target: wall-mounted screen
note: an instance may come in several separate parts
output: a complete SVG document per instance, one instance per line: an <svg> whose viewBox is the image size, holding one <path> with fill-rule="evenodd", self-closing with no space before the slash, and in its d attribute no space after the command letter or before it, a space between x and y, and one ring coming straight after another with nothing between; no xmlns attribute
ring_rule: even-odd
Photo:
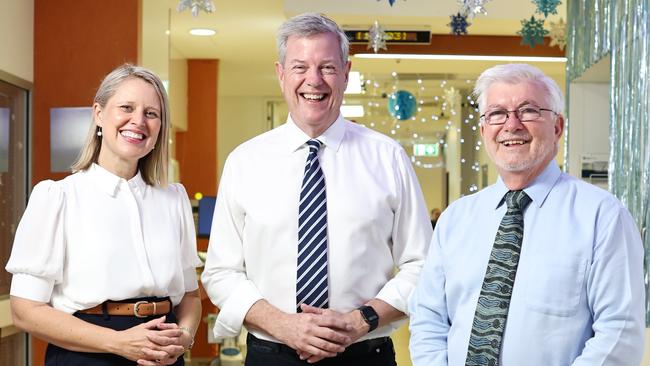
<svg viewBox="0 0 650 366"><path fill-rule="evenodd" d="M51 160L50 164L52 172L69 172L71 166L77 158L80 151L83 146L89 127L92 122L92 107L75 107L73 108L52 108L50 111L50 136Z"/></svg>
<svg viewBox="0 0 650 366"><path fill-rule="evenodd" d="M198 237L203 238L209 238L211 229L213 215L216 201L216 197L212 196L205 196L199 201L198 210L198 222L197 233Z"/></svg>

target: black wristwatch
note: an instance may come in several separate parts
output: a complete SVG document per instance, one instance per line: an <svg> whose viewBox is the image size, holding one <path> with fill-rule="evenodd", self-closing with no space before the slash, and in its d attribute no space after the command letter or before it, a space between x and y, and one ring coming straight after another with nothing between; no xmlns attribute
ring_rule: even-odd
<svg viewBox="0 0 650 366"><path fill-rule="evenodd" d="M367 332L370 332L377 328L379 323L379 317L375 310L370 306L364 305L358 308L364 320L369 326L369 331Z"/></svg>

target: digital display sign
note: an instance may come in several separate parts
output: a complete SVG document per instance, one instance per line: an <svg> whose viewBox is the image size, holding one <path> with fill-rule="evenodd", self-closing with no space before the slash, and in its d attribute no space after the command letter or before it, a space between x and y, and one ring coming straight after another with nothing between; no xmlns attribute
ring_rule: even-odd
<svg viewBox="0 0 650 366"><path fill-rule="evenodd" d="M391 43L410 44L429 44L431 37L430 31L413 31L391 30L386 30L386 43L391 44ZM369 30L346 30L345 33L351 43L367 43Z"/></svg>

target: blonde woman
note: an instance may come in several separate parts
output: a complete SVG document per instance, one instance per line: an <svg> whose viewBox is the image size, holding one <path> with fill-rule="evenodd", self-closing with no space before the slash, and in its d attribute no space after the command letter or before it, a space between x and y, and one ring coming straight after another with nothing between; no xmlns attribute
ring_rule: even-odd
<svg viewBox="0 0 650 366"><path fill-rule="evenodd" d="M126 64L117 68L107 75L99 87L93 103L93 121L85 146L73 168L73 174L60 181L42 181L34 187L28 206L17 230L12 253L6 269L13 274L11 290L11 308L16 326L49 342L45 365L183 365L183 354L192 344L200 319L201 308L195 268L201 264L196 253L195 233L189 201L183 185L167 183L169 111L167 96L160 79L149 70Z"/></svg>

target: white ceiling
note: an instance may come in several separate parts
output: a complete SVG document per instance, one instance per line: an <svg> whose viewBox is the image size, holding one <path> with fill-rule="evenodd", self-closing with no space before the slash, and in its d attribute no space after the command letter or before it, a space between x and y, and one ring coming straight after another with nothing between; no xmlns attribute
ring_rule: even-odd
<svg viewBox="0 0 650 366"><path fill-rule="evenodd" d="M278 27L289 17L307 11L325 13L344 27L368 27L376 20L384 26L399 26L430 30L434 33L449 33L449 16L460 9L456 0L399 0L391 7L386 0L214 0L217 9L213 14L202 13L194 18L188 10L180 14L176 10L177 0L166 0L159 3L170 9L170 58L175 59L220 59L220 68L228 70L228 74L220 76L220 95L261 95L278 94L277 82L275 78L273 64L276 58L275 34ZM467 61L372 60L352 58L353 70L374 75L396 73L412 73L461 74L465 77L473 77L494 63ZM521 27L521 20L528 18L534 13L535 5L529 0L491 0L485 4L488 15L481 15L469 20L472 24L468 29L469 34L514 35ZM564 81L564 64L536 64L559 81ZM192 28L213 28L218 33L211 37L195 37L187 32ZM566 19L566 7L563 3L558 9L560 14L548 16L550 20ZM228 88L222 88L222 83L227 84Z"/></svg>

